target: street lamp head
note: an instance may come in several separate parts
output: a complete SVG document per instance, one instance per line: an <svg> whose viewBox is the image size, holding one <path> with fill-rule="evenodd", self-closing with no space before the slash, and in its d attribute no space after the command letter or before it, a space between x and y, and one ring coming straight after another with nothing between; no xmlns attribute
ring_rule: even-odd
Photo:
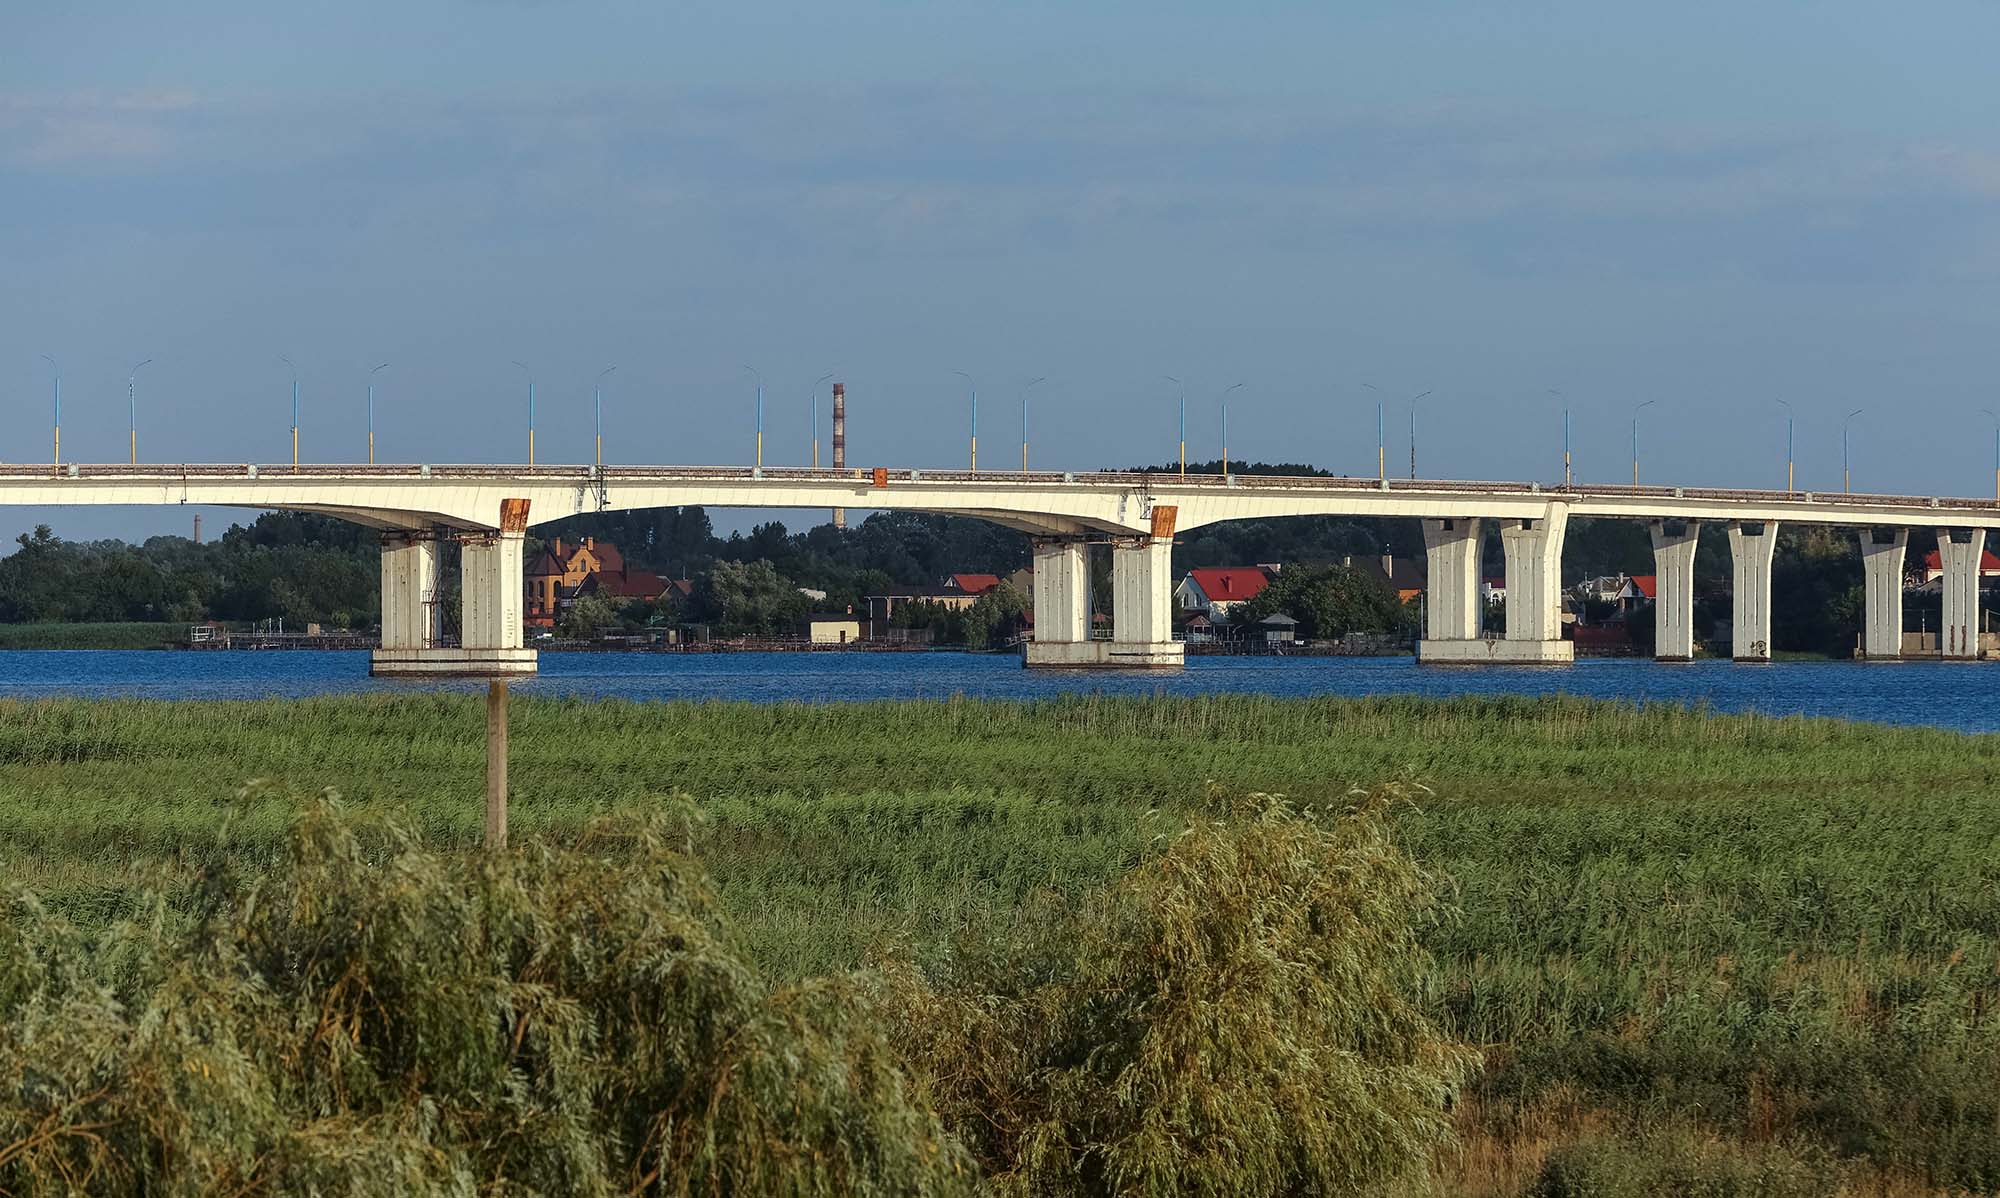
<svg viewBox="0 0 2000 1198"><path fill-rule="evenodd" d="M388 367L388 363L385 362L372 367L369 373L372 375Z"/></svg>
<svg viewBox="0 0 2000 1198"><path fill-rule="evenodd" d="M619 369L616 365L612 365L599 372L597 379L600 380Z"/></svg>

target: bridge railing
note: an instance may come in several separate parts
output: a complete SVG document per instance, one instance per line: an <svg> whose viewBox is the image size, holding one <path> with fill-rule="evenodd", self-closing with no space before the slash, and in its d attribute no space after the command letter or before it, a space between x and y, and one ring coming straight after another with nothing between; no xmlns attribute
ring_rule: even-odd
<svg viewBox="0 0 2000 1198"><path fill-rule="evenodd" d="M903 468L882 471L881 479L890 486L918 483L1171 487L1486 495L1699 500L1744 503L1790 503L1991 512L2000 507L2000 500L1960 497L1594 483L1567 486L1520 481L1411 479L1371 477L1185 474L1169 471L1112 471L1078 472ZM469 463L427 464L75 463L0 463L0 480L60 481L282 479L491 480L499 477L582 485L655 481L792 482L874 483L878 475L870 468L699 466L624 466L488 464Z"/></svg>

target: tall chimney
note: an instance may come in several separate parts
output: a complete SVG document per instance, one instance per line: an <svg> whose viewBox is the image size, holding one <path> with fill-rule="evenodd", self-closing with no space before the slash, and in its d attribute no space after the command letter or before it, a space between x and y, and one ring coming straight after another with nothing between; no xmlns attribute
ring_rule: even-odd
<svg viewBox="0 0 2000 1198"><path fill-rule="evenodd" d="M194 544L198 545L202 544L202 516L198 513L194 515L193 528L193 538Z"/></svg>
<svg viewBox="0 0 2000 1198"><path fill-rule="evenodd" d="M833 387L832 412L832 464L836 471L844 469L846 463L845 450L845 390L843 382L834 382ZM844 529L846 525L845 508L833 508L832 513L832 522L837 529Z"/></svg>

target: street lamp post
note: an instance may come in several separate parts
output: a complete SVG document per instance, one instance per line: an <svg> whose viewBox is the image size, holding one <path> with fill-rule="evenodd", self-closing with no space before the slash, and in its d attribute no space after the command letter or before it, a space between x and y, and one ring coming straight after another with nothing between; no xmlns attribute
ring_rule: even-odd
<svg viewBox="0 0 2000 1198"><path fill-rule="evenodd" d="M512 363L523 370L528 382L528 426L527 430L528 460L527 464L531 466L535 464L536 457L535 448L535 427L536 391L534 377L528 365L515 359Z"/></svg>
<svg viewBox="0 0 2000 1198"><path fill-rule="evenodd" d="M1992 409L1985 409L1980 410L1994 420L1995 426L1995 490L1996 500L2000 500L2000 414L1996 414Z"/></svg>
<svg viewBox="0 0 2000 1198"><path fill-rule="evenodd" d="M1409 421L1409 476L1413 481L1417 476L1416 417L1418 403L1433 392L1428 390L1413 397L1410 402Z"/></svg>
<svg viewBox="0 0 2000 1198"><path fill-rule="evenodd" d="M595 464L597 469L601 471L603 465L602 454L601 389L603 379L618 368L615 364L604 369L597 375L593 385L593 414L595 449Z"/></svg>
<svg viewBox="0 0 2000 1198"><path fill-rule="evenodd" d="M1795 472L1794 463L1794 429L1795 415L1791 404L1782 398L1774 401L1784 407L1787 415L1786 490L1788 494L1794 491Z"/></svg>
<svg viewBox="0 0 2000 1198"><path fill-rule="evenodd" d="M1563 443L1564 489L1569 489L1572 484L1571 431L1570 411L1566 401L1566 396L1560 390L1552 389L1545 389L1547 394L1555 397L1564 403L1563 412Z"/></svg>
<svg viewBox="0 0 2000 1198"><path fill-rule="evenodd" d="M1234 391L1243 387L1243 383L1239 382L1230 386L1223 391L1220 402L1221 416L1221 455L1222 473L1226 479L1229 472L1228 431L1228 415L1229 395Z"/></svg>
<svg viewBox="0 0 2000 1198"><path fill-rule="evenodd" d="M388 366L386 362L374 367L369 371L367 389L367 446L368 462L371 466L375 464L375 410L376 386L375 375Z"/></svg>
<svg viewBox="0 0 2000 1198"><path fill-rule="evenodd" d="M977 442L978 418L976 383L970 374L961 370L955 370L951 372L966 379L968 383L970 398L970 454L969 469L974 473L977 469Z"/></svg>
<svg viewBox="0 0 2000 1198"><path fill-rule="evenodd" d="M1657 400L1647 400L1634 407L1631 424L1632 482L1634 486L1639 485L1639 461L1637 443L1637 432L1639 420L1639 413L1645 408L1654 405Z"/></svg>
<svg viewBox="0 0 2000 1198"><path fill-rule="evenodd" d="M1037 377L1024 384L1020 392L1021 442L1021 468L1024 474L1029 470L1028 442L1028 393L1034 386L1046 381L1046 377Z"/></svg>
<svg viewBox="0 0 2000 1198"><path fill-rule="evenodd" d="M1184 479L1186 471L1185 387L1181 379L1174 376L1163 376L1167 381L1174 382L1178 388L1179 436L1179 473Z"/></svg>
<svg viewBox="0 0 2000 1198"><path fill-rule="evenodd" d="M139 369L151 362L150 358L133 366L128 376L128 404L130 463L136 466L136 374Z"/></svg>
<svg viewBox="0 0 2000 1198"><path fill-rule="evenodd" d="M828 372L814 381L809 397L811 414L812 454L812 466L816 471L820 465L820 444L818 434L817 387L834 377L834 372Z"/></svg>
<svg viewBox="0 0 2000 1198"><path fill-rule="evenodd" d="M741 368L752 374L756 381L756 411L754 467L761 477L762 456L764 433L764 382L760 372L754 367L746 364Z"/></svg>
<svg viewBox="0 0 2000 1198"><path fill-rule="evenodd" d="M281 355L281 359L291 371L291 407L292 411L290 432L292 455L292 463L295 474L299 468L299 387L296 366L287 356Z"/></svg>
<svg viewBox="0 0 2000 1198"><path fill-rule="evenodd" d="M1850 487L1849 427L1854 416L1859 414L1865 409L1856 409L1847 414L1842 427L1843 479L1843 493L1850 493Z"/></svg>
<svg viewBox="0 0 2000 1198"><path fill-rule="evenodd" d="M1364 382L1361 387L1377 393L1378 467L1378 481L1386 481L1386 459L1384 429L1384 412L1383 403L1379 397L1381 391L1372 384Z"/></svg>
<svg viewBox="0 0 2000 1198"><path fill-rule="evenodd" d="M48 354L42 354L41 357L50 362L54 371L54 414L53 425L54 437L53 468L59 473L61 460L60 447L61 407L61 368L56 358Z"/></svg>

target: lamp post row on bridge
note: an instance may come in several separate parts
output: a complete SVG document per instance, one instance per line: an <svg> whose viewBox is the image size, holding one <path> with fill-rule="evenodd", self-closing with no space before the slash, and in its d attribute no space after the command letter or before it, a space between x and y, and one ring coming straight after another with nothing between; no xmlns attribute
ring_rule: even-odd
<svg viewBox="0 0 2000 1198"><path fill-rule="evenodd" d="M55 355L39 354L52 368L52 466L61 467L62 367ZM128 369L128 462L137 465L137 422L136 381L139 370L155 361L147 357ZM299 423L300 383L297 366L288 355L279 355L291 374L291 451L294 470L300 467ZM594 462L599 469L603 467L602 390L605 378L618 369L614 364L599 372L593 384ZM1789 400L1774 399L1786 414L1786 492L1796 491L1795 410ZM367 462L376 462L376 375L390 364L381 363L369 369L367 387ZM522 369L528 385L528 464L535 464L537 384L529 365L517 360L512 363ZM1178 470L1186 474L1185 382L1178 376L1163 376L1177 388ZM1021 470L1029 469L1028 401L1030 389L1048 380L1043 375L1030 380L1020 388ZM970 426L968 466L977 471L977 383L967 371L953 371L968 382ZM1842 421L1842 491L1851 494L1851 424L1865 409L1848 411ZM1650 399L1634 406L1630 423L1631 473L1633 485L1640 484L1638 429L1640 412L1658 402ZM1228 414L1230 395L1245 385L1239 382L1226 387L1220 396L1222 469L1226 475L1229 467ZM762 466L764 380L760 370L744 365L757 381L755 465ZM817 388L834 376L832 371L815 378L811 391L812 464L820 467ZM1565 488L1574 485L1570 409L1565 402L1563 413L1563 463ZM1416 414L1419 402L1434 392L1426 391L1411 397L1409 412L1410 478L1417 478ZM1995 500L2000 502L2000 412L1985 407L1979 410L1995 422L1994 487ZM1377 398L1377 437L1378 479L1386 480L1386 445L1383 437L1384 403ZM1561 400L1567 397L1553 387L1545 392ZM1365 382L1359 385L1379 395L1379 388Z"/></svg>

